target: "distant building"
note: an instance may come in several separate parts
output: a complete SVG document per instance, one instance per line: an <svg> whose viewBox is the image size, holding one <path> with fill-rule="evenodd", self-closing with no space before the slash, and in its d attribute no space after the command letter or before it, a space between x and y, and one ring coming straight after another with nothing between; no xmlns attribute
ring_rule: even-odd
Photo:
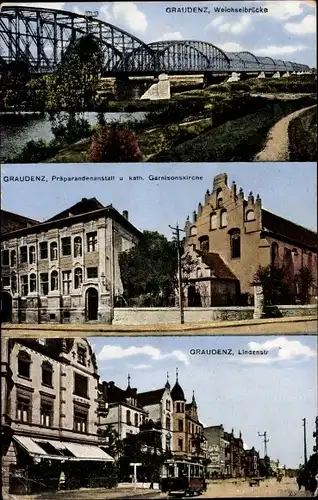
<svg viewBox="0 0 318 500"><path fill-rule="evenodd" d="M227 476L236 478L244 476L244 455L245 457L244 445L241 432L240 431L238 439L234 435L234 429L230 432L232 433L224 432L224 440L228 443L226 448L225 455L225 467Z"/></svg>
<svg viewBox="0 0 318 500"><path fill-rule="evenodd" d="M207 457L209 461L207 468L207 474L209 478L222 478L227 475L226 466L226 450L229 445L224 436L225 435L223 425L216 426L204 427L203 432L207 442Z"/></svg>
<svg viewBox="0 0 318 500"><path fill-rule="evenodd" d="M1 217L4 222L2 230L1 243L2 254L1 295L3 307L4 321L12 321L16 323L80 323L88 321L110 323L112 319L112 308L123 292L118 259L119 254L132 248L139 240L141 233L128 221L128 212L124 211L122 215L111 205L104 206L95 198L88 199L84 198L79 202L44 222L38 222L2 210Z"/></svg>
<svg viewBox="0 0 318 500"><path fill-rule="evenodd" d="M98 383L99 379L95 356L88 342L84 338L62 339L9 339L1 338L1 410L2 444L2 477L4 489L13 493L29 493L57 488L62 471L68 487L90 487L90 475L100 475L105 463L113 462L113 458L98 446L97 426L98 402Z"/></svg>
<svg viewBox="0 0 318 500"><path fill-rule="evenodd" d="M189 305L233 305L233 301L238 304L252 300L254 276L260 266L284 267L290 294L289 301L293 301L299 292L299 287L294 278L301 269L306 268L310 269L317 283L317 233L283 218L264 209L259 194L255 199L251 192L246 199L242 187L238 192L235 182L228 188L226 173L214 177L212 191L207 190L203 204L199 203L197 211L193 212L192 221L188 218L185 224L185 256L190 250L198 262L190 274L190 281L186 295ZM311 287L309 293L313 302L317 293L317 287Z"/></svg>
<svg viewBox="0 0 318 500"><path fill-rule="evenodd" d="M253 446L251 449L249 449L245 450L244 472L245 477L254 477L259 475L259 454L255 449Z"/></svg>

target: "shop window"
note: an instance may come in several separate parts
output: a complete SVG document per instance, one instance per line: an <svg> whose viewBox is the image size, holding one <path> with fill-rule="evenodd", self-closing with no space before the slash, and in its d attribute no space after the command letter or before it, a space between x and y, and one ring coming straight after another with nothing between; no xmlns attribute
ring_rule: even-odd
<svg viewBox="0 0 318 500"><path fill-rule="evenodd" d="M47 386L52 387L53 383L53 368L52 366L49 362L45 361L42 364L42 384Z"/></svg>
<svg viewBox="0 0 318 500"><path fill-rule="evenodd" d="M48 243L46 242L42 242L39 244L40 252L40 258L41 260L48 259Z"/></svg>
<svg viewBox="0 0 318 500"><path fill-rule="evenodd" d="M76 289L80 288L80 287L82 283L82 269L80 268L76 268L74 271L74 288Z"/></svg>
<svg viewBox="0 0 318 500"><path fill-rule="evenodd" d="M57 291L59 287L58 284L58 271L55 270L51 272L51 291Z"/></svg>
<svg viewBox="0 0 318 500"><path fill-rule="evenodd" d="M24 351L20 351L18 355L18 375L22 377L30 379L30 374L31 358L29 354L28 353Z"/></svg>
<svg viewBox="0 0 318 500"><path fill-rule="evenodd" d="M65 237L61 239L62 256L70 256L72 252L71 251L71 237Z"/></svg>
<svg viewBox="0 0 318 500"><path fill-rule="evenodd" d="M9 266L10 261L9 256L9 251L7 250L3 250L1 254L2 258L2 265L5 266Z"/></svg>
<svg viewBox="0 0 318 500"><path fill-rule="evenodd" d="M28 395L24 393L20 393L18 390L17 394L16 407L16 417L19 422L27 423L31 423L32 411L32 406L31 395Z"/></svg>
<svg viewBox="0 0 318 500"><path fill-rule="evenodd" d="M28 251L27 246L22 246L20 249L20 262L23 263L27 263L28 261Z"/></svg>
<svg viewBox="0 0 318 500"><path fill-rule="evenodd" d="M50 245L50 260L53 261L58 259L58 247L57 242L52 242Z"/></svg>
<svg viewBox="0 0 318 500"><path fill-rule="evenodd" d="M34 264L36 259L36 253L35 246L30 246L29 249L29 264Z"/></svg>
<svg viewBox="0 0 318 500"><path fill-rule="evenodd" d="M74 395L81 396L79 397L87 398L88 396L88 378L77 373L75 373L74 376Z"/></svg>
<svg viewBox="0 0 318 500"><path fill-rule="evenodd" d="M42 426L48 427L52 427L53 425L54 404L53 402L54 401L49 398L41 398L40 415L40 422Z"/></svg>
<svg viewBox="0 0 318 500"><path fill-rule="evenodd" d="M231 259L239 259L241 256L241 241L240 230L238 229L234 229L229 233L230 241Z"/></svg>
<svg viewBox="0 0 318 500"><path fill-rule="evenodd" d="M16 251L14 250L12 250L10 254L10 266L12 267L16 266L17 261L16 256Z"/></svg>
<svg viewBox="0 0 318 500"><path fill-rule="evenodd" d="M69 295L71 290L71 271L64 271L62 272L63 290L63 295Z"/></svg>
<svg viewBox="0 0 318 500"><path fill-rule="evenodd" d="M74 257L78 257L82 256L82 241L81 237L75 237L74 242Z"/></svg>
<svg viewBox="0 0 318 500"><path fill-rule="evenodd" d="M27 296L28 294L28 277L27 275L23 275L20 277L21 283L21 295L23 296Z"/></svg>
<svg viewBox="0 0 318 500"><path fill-rule="evenodd" d="M87 251L90 252L95 252L97 249L97 232L92 232L87 234Z"/></svg>
<svg viewBox="0 0 318 500"><path fill-rule="evenodd" d="M30 293L36 292L37 287L36 278L36 274L32 273L30 276Z"/></svg>
<svg viewBox="0 0 318 500"><path fill-rule="evenodd" d="M98 276L98 271L97 267L90 267L92 268L87 268L87 278L90 279L97 278Z"/></svg>
<svg viewBox="0 0 318 500"><path fill-rule="evenodd" d="M40 273L40 294L44 296L47 295L48 295L49 289L49 277L48 273Z"/></svg>

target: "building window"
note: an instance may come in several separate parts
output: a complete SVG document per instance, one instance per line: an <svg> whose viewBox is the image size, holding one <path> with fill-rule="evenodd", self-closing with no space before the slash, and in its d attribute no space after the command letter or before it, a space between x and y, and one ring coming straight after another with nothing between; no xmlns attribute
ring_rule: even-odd
<svg viewBox="0 0 318 500"><path fill-rule="evenodd" d="M79 346L77 348L77 362L82 365L86 366L86 360L87 352L86 348Z"/></svg>
<svg viewBox="0 0 318 500"><path fill-rule="evenodd" d="M36 255L35 246L30 246L29 249L29 264L34 264L36 259Z"/></svg>
<svg viewBox="0 0 318 500"><path fill-rule="evenodd" d="M62 252L62 256L70 256L72 252L71 251L71 237L65 237L61 239Z"/></svg>
<svg viewBox="0 0 318 500"><path fill-rule="evenodd" d="M170 432L171 428L171 420L169 416L167 416L166 419L166 430L169 430Z"/></svg>
<svg viewBox="0 0 318 500"><path fill-rule="evenodd" d="M71 286L71 271L64 271L62 272L63 290L63 295L68 295L70 294Z"/></svg>
<svg viewBox="0 0 318 500"><path fill-rule="evenodd" d="M31 396L21 393L17 392L16 413L16 417L18 421L26 423L31 423L31 413L32 409Z"/></svg>
<svg viewBox="0 0 318 500"><path fill-rule="evenodd" d="M53 425L53 415L54 409L53 400L52 400L48 398L41 398L40 415L40 422L42 426L48 427L52 427Z"/></svg>
<svg viewBox="0 0 318 500"><path fill-rule="evenodd" d="M8 276L4 276L0 279L2 279L2 286L5 287L10 287L10 277Z"/></svg>
<svg viewBox="0 0 318 500"><path fill-rule="evenodd" d="M87 251L90 252L95 252L97 249L97 232L92 232L87 234Z"/></svg>
<svg viewBox="0 0 318 500"><path fill-rule="evenodd" d="M74 376L74 395L81 396L79 397L87 398L88 396L88 378L77 373L75 373Z"/></svg>
<svg viewBox="0 0 318 500"><path fill-rule="evenodd" d="M12 294L15 294L17 291L17 277L15 273L13 271L11 274L11 290Z"/></svg>
<svg viewBox="0 0 318 500"><path fill-rule="evenodd" d="M50 260L53 261L58 259L58 247L57 242L52 242L50 245Z"/></svg>
<svg viewBox="0 0 318 500"><path fill-rule="evenodd" d="M209 237L207 236L203 236L199 238L200 247L200 251L205 252L209 252Z"/></svg>
<svg viewBox="0 0 318 500"><path fill-rule="evenodd" d="M130 410L127 410L126 413L126 423L129 425L131 425L131 414Z"/></svg>
<svg viewBox="0 0 318 500"><path fill-rule="evenodd" d="M183 420L179 419L178 422L178 430L179 432L183 432Z"/></svg>
<svg viewBox="0 0 318 500"><path fill-rule="evenodd" d="M98 269L97 267L93 267L91 268L87 268L87 278L90 279L97 278L98 276Z"/></svg>
<svg viewBox="0 0 318 500"><path fill-rule="evenodd" d="M10 254L10 263L11 267L17 266L16 265L17 261L16 256L16 251L14 250L12 250Z"/></svg>
<svg viewBox="0 0 318 500"><path fill-rule="evenodd" d="M271 265L272 267L276 267L278 265L279 255L279 248L277 243L275 242L274 241L271 245Z"/></svg>
<svg viewBox="0 0 318 500"><path fill-rule="evenodd" d="M167 452L171 451L171 440L170 436L166 436L166 450Z"/></svg>
<svg viewBox="0 0 318 500"><path fill-rule="evenodd" d="M49 277L48 273L41 273L40 276L40 294L46 296L44 295L48 295L49 289Z"/></svg>
<svg viewBox="0 0 318 500"><path fill-rule="evenodd" d="M86 410L74 405L74 430L78 432L87 433L88 415L88 414L87 410Z"/></svg>
<svg viewBox="0 0 318 500"><path fill-rule="evenodd" d="M138 427L139 423L139 417L137 413L135 413L134 417L134 421L135 427Z"/></svg>
<svg viewBox="0 0 318 500"><path fill-rule="evenodd" d="M196 226L192 226L190 229L190 236L196 236L197 234L197 230Z"/></svg>
<svg viewBox="0 0 318 500"><path fill-rule="evenodd" d="M169 411L171 410L171 403L169 399L167 399L166 402L166 410Z"/></svg>
<svg viewBox="0 0 318 500"><path fill-rule="evenodd" d="M246 213L246 221L251 221L255 220L255 214L254 210L248 210Z"/></svg>
<svg viewBox="0 0 318 500"><path fill-rule="evenodd" d="M76 289L80 288L80 287L82 283L82 269L80 268L76 268L74 271L74 288Z"/></svg>
<svg viewBox="0 0 318 500"><path fill-rule="evenodd" d="M177 403L176 408L177 413L182 413L183 411L183 403Z"/></svg>
<svg viewBox="0 0 318 500"><path fill-rule="evenodd" d="M23 296L27 296L28 294L28 277L27 275L23 275L20 277L21 283L21 295Z"/></svg>
<svg viewBox="0 0 318 500"><path fill-rule="evenodd" d="M27 246L22 246L20 249L20 262L23 263L27 263L28 261L28 251Z"/></svg>
<svg viewBox="0 0 318 500"><path fill-rule="evenodd" d="M226 227L228 223L227 218L227 212L226 210L222 210L220 214L220 226L221 228Z"/></svg>
<svg viewBox="0 0 318 500"><path fill-rule="evenodd" d="M26 352L21 350L18 354L18 375L22 377L30 379L30 371L31 359L30 355Z"/></svg>
<svg viewBox="0 0 318 500"><path fill-rule="evenodd" d="M223 195L222 188L218 188L217 191L217 208L221 208L223 205Z"/></svg>
<svg viewBox="0 0 318 500"><path fill-rule="evenodd" d="M74 257L78 257L82 256L82 241L81 237L75 237L74 242Z"/></svg>
<svg viewBox="0 0 318 500"><path fill-rule="evenodd" d="M178 439L178 451L183 451L183 441L182 439Z"/></svg>
<svg viewBox="0 0 318 500"><path fill-rule="evenodd" d="M9 251L7 250L3 250L1 256L2 254L2 265L5 266L9 266L10 261L9 256Z"/></svg>
<svg viewBox="0 0 318 500"><path fill-rule="evenodd" d="M210 229L213 230L217 229L217 215L216 213L212 213L210 217Z"/></svg>
<svg viewBox="0 0 318 500"><path fill-rule="evenodd" d="M43 260L48 258L48 243L46 242L42 242L39 244L40 252L40 259Z"/></svg>
<svg viewBox="0 0 318 500"><path fill-rule="evenodd" d="M57 291L58 289L58 272L55 270L51 272L51 291Z"/></svg>
<svg viewBox="0 0 318 500"><path fill-rule="evenodd" d="M45 361L42 364L42 384L46 386L52 387L53 373L53 368L51 364L49 362Z"/></svg>
<svg viewBox="0 0 318 500"><path fill-rule="evenodd" d="M36 274L32 273L30 276L30 293L36 292L37 285L36 282Z"/></svg>
<svg viewBox="0 0 318 500"><path fill-rule="evenodd" d="M231 255L231 259L239 259L241 255L241 243L240 230L238 229L234 229L229 233L230 235L230 243Z"/></svg>

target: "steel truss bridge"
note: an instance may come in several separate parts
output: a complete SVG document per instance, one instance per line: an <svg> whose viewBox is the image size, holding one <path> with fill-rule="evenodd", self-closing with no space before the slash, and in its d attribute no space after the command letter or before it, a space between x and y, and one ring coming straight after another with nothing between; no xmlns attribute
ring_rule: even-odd
<svg viewBox="0 0 318 500"><path fill-rule="evenodd" d="M0 13L0 67L19 60L25 61L29 65L31 73L52 73L58 68L63 54L71 42L89 34L98 40L104 59L102 76L131 75L151 75L163 73L174 74L207 73L214 74L237 72L253 73L260 72L270 73L281 72L310 72L309 66L293 62L257 56L249 52L228 53L208 42L185 40L146 43L125 31L113 25L90 16L81 15L71 12L41 8L16 6L3 6Z"/></svg>

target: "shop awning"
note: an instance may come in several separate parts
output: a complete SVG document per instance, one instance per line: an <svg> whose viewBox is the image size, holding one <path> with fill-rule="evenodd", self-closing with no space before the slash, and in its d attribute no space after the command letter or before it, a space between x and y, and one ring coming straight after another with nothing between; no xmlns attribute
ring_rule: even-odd
<svg viewBox="0 0 318 500"><path fill-rule="evenodd" d="M113 462L114 460L111 456L104 451L99 446L93 445L89 445L76 443L64 442L57 440L53 440L42 438L33 438L22 436L14 436L14 440L20 444L32 457L60 460L83 461L94 461Z"/></svg>

